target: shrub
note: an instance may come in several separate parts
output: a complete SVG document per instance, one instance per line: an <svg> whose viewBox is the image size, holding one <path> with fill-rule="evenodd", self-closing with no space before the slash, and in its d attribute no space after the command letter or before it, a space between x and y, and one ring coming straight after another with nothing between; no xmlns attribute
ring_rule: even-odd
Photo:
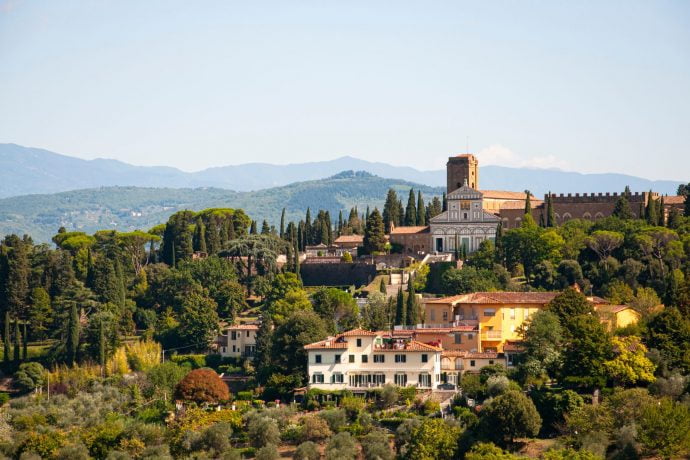
<svg viewBox="0 0 690 460"><path fill-rule="evenodd" d="M184 355L181 354L177 355L173 355L169 359L179 365L190 365L192 369L197 369L202 368L207 366L206 361L206 355L202 354L188 354Z"/></svg>
<svg viewBox="0 0 690 460"><path fill-rule="evenodd" d="M280 433L277 422L270 418L259 415L255 415L257 416L251 417L247 425L247 434L253 446L259 448L270 444L277 445L280 441Z"/></svg>
<svg viewBox="0 0 690 460"><path fill-rule="evenodd" d="M185 376L188 372L186 369L179 366L173 362L168 361L152 367L148 370L147 375L154 389L159 391L164 392L168 395L172 395L177 385Z"/></svg>
<svg viewBox="0 0 690 460"><path fill-rule="evenodd" d="M361 444L363 453L365 460L392 460L394 456L389 444L389 436L384 430L374 430L361 438Z"/></svg>
<svg viewBox="0 0 690 460"><path fill-rule="evenodd" d="M365 405L364 399L356 396L346 396L340 399L340 407L346 412L349 419L352 420L356 419L357 415L364 409Z"/></svg>
<svg viewBox="0 0 690 460"><path fill-rule="evenodd" d="M324 410L317 415L326 421L331 431L335 433L340 431L347 423L347 419L345 410L340 409L333 409L329 410Z"/></svg>
<svg viewBox="0 0 690 460"><path fill-rule="evenodd" d="M15 374L15 383L22 391L32 391L43 386L44 382L45 371L42 365L36 362L30 362L28 363L23 363L19 366L19 370Z"/></svg>
<svg viewBox="0 0 690 460"><path fill-rule="evenodd" d="M402 388L398 388L398 401L405 403L410 402L415 400L416 394L416 388L411 386Z"/></svg>
<svg viewBox="0 0 690 460"><path fill-rule="evenodd" d="M230 396L227 385L221 380L216 372L210 369L195 369L186 375L178 384L176 390L176 394L178 398L199 403L217 403L228 400Z"/></svg>
<svg viewBox="0 0 690 460"><path fill-rule="evenodd" d="M123 375L132 371L130 369L126 351L124 347L120 347L115 351L106 364L106 371L108 375Z"/></svg>
<svg viewBox="0 0 690 460"><path fill-rule="evenodd" d="M408 450L414 434L419 428L422 422L419 418L405 419L397 428L395 432L395 444L399 454L404 458Z"/></svg>
<svg viewBox="0 0 690 460"><path fill-rule="evenodd" d="M238 400L247 401L251 401L253 398L253 393L250 391L239 391L236 395L236 399Z"/></svg>
<svg viewBox="0 0 690 460"><path fill-rule="evenodd" d="M462 431L459 427L448 423L442 419L434 419L428 418L423 420L419 426L412 431L411 435L411 439L407 447L407 455L411 458L449 460L454 458L457 451L459 438Z"/></svg>
<svg viewBox="0 0 690 460"><path fill-rule="evenodd" d="M306 441L299 445L296 450L293 456L293 460L320 460L321 456L318 448L315 443L310 441Z"/></svg>
<svg viewBox="0 0 690 460"><path fill-rule="evenodd" d="M385 384L380 392L380 400L383 407L387 408L391 407L397 403L399 396L396 386L389 384Z"/></svg>
<svg viewBox="0 0 690 460"><path fill-rule="evenodd" d="M214 452L217 456L226 451L230 448L230 437L232 434L233 430L231 425L227 423L218 423L205 429L200 440L200 444L202 448Z"/></svg>
<svg viewBox="0 0 690 460"><path fill-rule="evenodd" d="M268 444L258 450L256 454L256 460L276 460L280 458L277 448L275 444Z"/></svg>
<svg viewBox="0 0 690 460"><path fill-rule="evenodd" d="M4 392L0 392L0 406L2 406L7 403L10 399L10 397L8 393Z"/></svg>
<svg viewBox="0 0 690 460"><path fill-rule="evenodd" d="M496 396L505 392L510 388L510 382L508 378L504 375L492 375L487 379L486 384L486 390L489 396Z"/></svg>
<svg viewBox="0 0 690 460"><path fill-rule="evenodd" d="M355 442L349 432L342 432L331 437L327 444L325 452L326 456L326 460L354 460L357 455L357 447Z"/></svg>
<svg viewBox="0 0 690 460"><path fill-rule="evenodd" d="M303 432L302 430L303 439L307 441L318 441L327 438L332 435L332 433L327 422L323 418L313 415L309 415L302 418Z"/></svg>
<svg viewBox="0 0 690 460"><path fill-rule="evenodd" d="M481 409L481 422L487 437L494 440L501 445L512 442L516 437L536 436L541 428L542 420L532 400L520 392L511 390L495 398Z"/></svg>
<svg viewBox="0 0 690 460"><path fill-rule="evenodd" d="M161 359L162 349L160 343L150 340L143 340L130 343L125 346L125 350L129 366L133 371L146 371L159 364Z"/></svg>

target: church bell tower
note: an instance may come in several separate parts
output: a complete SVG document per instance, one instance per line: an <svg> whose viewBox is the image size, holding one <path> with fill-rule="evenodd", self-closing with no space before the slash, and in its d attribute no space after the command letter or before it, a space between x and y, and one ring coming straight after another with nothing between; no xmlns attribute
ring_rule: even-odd
<svg viewBox="0 0 690 460"><path fill-rule="evenodd" d="M453 191L461 187L466 183L470 187L476 190L479 188L479 176L478 161L474 155L470 154L457 155L449 158L447 164L447 193L449 194Z"/></svg>

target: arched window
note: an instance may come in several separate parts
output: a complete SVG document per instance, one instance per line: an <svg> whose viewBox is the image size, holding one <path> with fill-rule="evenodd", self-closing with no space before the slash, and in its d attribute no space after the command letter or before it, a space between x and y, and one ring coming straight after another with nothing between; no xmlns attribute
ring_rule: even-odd
<svg viewBox="0 0 690 460"><path fill-rule="evenodd" d="M589 212L585 212L582 217L583 217L583 219L591 220L592 218L591 214Z"/></svg>
<svg viewBox="0 0 690 460"><path fill-rule="evenodd" d="M595 219L599 219L604 218L604 217L603 213L599 212L597 212L594 217Z"/></svg>

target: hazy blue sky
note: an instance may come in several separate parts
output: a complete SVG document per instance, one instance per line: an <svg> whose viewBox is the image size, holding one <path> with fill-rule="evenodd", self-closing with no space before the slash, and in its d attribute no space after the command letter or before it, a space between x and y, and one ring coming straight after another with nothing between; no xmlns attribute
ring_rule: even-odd
<svg viewBox="0 0 690 460"><path fill-rule="evenodd" d="M448 155L469 150L479 153L481 164L533 165L583 171L617 171L651 178L690 179L690 1L512 1L508 2L302 1L44 1L0 0L0 142L13 142L86 158L107 157L141 165L166 164L187 170L257 161L284 163L329 159L345 155L426 169L441 169Z"/></svg>

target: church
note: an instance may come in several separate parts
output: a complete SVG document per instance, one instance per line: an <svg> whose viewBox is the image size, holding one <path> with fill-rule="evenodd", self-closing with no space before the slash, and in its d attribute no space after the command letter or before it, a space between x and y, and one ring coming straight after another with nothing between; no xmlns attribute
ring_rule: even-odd
<svg viewBox="0 0 690 460"><path fill-rule="evenodd" d="M478 162L474 155L467 154L450 157L447 164L447 202L446 211L434 217L430 221L429 229L432 251L441 252L454 252L463 248L466 254L472 253L478 249L481 242L488 239L495 241L497 229L501 219L494 214L485 210L484 194L478 190L479 173Z"/></svg>

